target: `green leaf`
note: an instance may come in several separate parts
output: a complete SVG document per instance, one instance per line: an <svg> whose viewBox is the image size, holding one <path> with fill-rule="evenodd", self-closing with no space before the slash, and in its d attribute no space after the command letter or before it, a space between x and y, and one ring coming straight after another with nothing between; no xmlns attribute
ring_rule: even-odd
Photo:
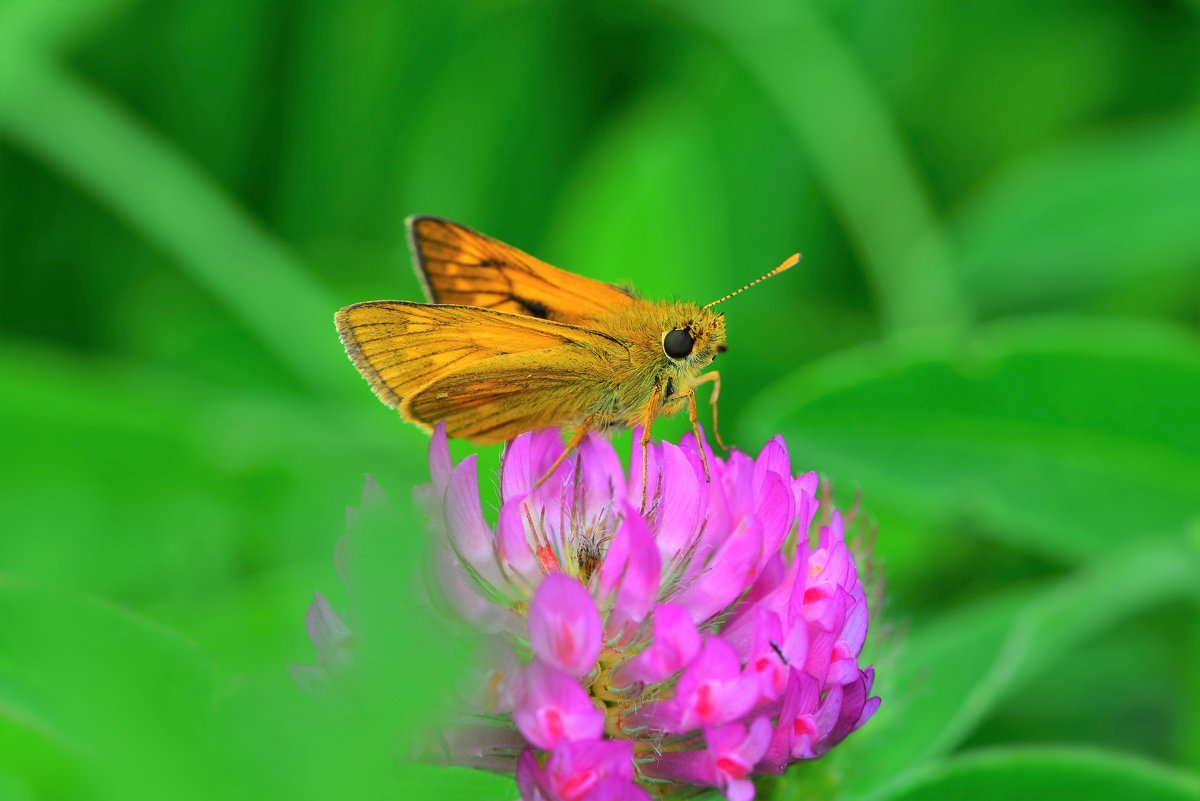
<svg viewBox="0 0 1200 801"><path fill-rule="evenodd" d="M551 230L548 258L584 275L633 287L646 297L694 296L714 298L728 289L721 276L730 260L729 213L717 174L695 168L716 161L718 155L702 115L679 94L659 93L642 98L601 132L578 169ZM688 286L679 285L679 266L687 265ZM671 270L649 269L653 265L675 265Z"/></svg>
<svg viewBox="0 0 1200 801"><path fill-rule="evenodd" d="M13 140L90 193L173 258L198 285L218 299L302 381L321 394L350 391L337 339L332 333L332 317L339 303L234 203L170 145L129 117L124 110L53 63L27 69L9 101L0 110L0 126Z"/></svg>
<svg viewBox="0 0 1200 801"><path fill-rule="evenodd" d="M833 770L846 777L844 787L847 798L876 801L910 785L921 771L921 765L957 746L1008 691L1072 655L1078 644L1140 610L1192 593L1200 580L1200 554L1189 544L1132 548L1096 562L1069 579L1055 583L1045 590L1015 593L956 612L917 633L880 667L875 691L884 701L876 717L831 755Z"/></svg>
<svg viewBox="0 0 1200 801"><path fill-rule="evenodd" d="M5 620L0 649L0 733L7 741L4 760L44 786L66 789L85 776L136 764L146 788L169 786L172 770L198 741L196 724L213 701L215 686L213 667L201 649L169 630L101 600L11 578L0 576L0 619ZM46 770L46 759L54 758L54 771Z"/></svg>
<svg viewBox="0 0 1200 801"><path fill-rule="evenodd" d="M1200 510L1200 347L1192 336L1145 325L1049 320L992 325L961 341L862 348L798 371L764 393L742 418L757 440L783 431L798 464L815 467L840 485L860 486L867 508L922 522L925 529L938 522L961 530L976 522L1003 540L1062 559L1085 559L1130 537L1176 535Z"/></svg>
<svg viewBox="0 0 1200 801"><path fill-rule="evenodd" d="M1170 274L1193 274L1200 254L1200 146L1200 126L1189 118L1153 129L1140 130L1062 146L1019 161L1000 174L958 218L955 224L962 276L977 303L993 310L1016 307L1094 291L1101 288L1148 282Z"/></svg>
<svg viewBox="0 0 1200 801"><path fill-rule="evenodd" d="M247 622L231 608L222 622L216 613L224 599L208 597L213 587L227 586L240 593L265 589L244 582L263 579L267 571L313 558L323 574L332 575L332 546L343 526L343 506L358 495L365 471L394 487L408 486L426 478L426 435L402 423L363 389L363 417L280 395L262 395L194 380L162 369L138 370L126 362L88 361L50 350L8 347L0 358L0 437L9 458L0 463L0 496L6 530L21 531L23 536L0 537L0 562L7 570L143 603L178 602L230 630L231 621ZM281 636L266 624L247 645L262 645L262 636ZM246 595L238 595L238 606L245 612Z"/></svg>
<svg viewBox="0 0 1200 801"><path fill-rule="evenodd" d="M830 202L861 252L864 270L873 284L885 329L897 331L959 326L969 314L952 274L940 223L892 116L854 54L823 19L821 9L809 3L767 2L747 5L731 16L723 3L679 2L676 8L717 40L759 81L801 150L807 154Z"/></svg>
<svg viewBox="0 0 1200 801"><path fill-rule="evenodd" d="M949 761L931 770L904 793L892 797L900 801L949 801L966 798L975 801L1010 801L1014 799L1053 799L1059 801L1195 801L1200 798L1200 779L1193 774L1172 770L1144 760L1109 751L1054 748L1027 748L989 751L971 754Z"/></svg>

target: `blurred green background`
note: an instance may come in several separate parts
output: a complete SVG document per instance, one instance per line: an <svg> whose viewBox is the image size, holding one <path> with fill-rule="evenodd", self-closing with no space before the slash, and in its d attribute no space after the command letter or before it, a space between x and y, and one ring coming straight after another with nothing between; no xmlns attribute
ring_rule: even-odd
<svg viewBox="0 0 1200 801"><path fill-rule="evenodd" d="M772 798L1200 798L1200 784L1200 3L890 0L799 2L161 2L6 0L0 4L0 509L0 798L416 797L512 799L510 781L443 769L395 769L396 740L461 661L395 594L412 579L423 528L403 503L425 472L426 438L376 401L341 351L331 321L339 305L375 298L419 299L401 223L412 212L455 218L571 271L635 285L645 296L710 301L802 249L804 266L726 305L731 351L720 359L725 435L748 451L784 432L797 469L819 469L846 505L860 492L887 590L870 645L885 703L877 718L829 758L759 788ZM292 687L285 665L314 660L302 617L315 589L346 608L331 553L368 472L396 502L400 522L380 538L376 600L399 642L420 640L422 660L398 652L360 699L329 715Z"/></svg>

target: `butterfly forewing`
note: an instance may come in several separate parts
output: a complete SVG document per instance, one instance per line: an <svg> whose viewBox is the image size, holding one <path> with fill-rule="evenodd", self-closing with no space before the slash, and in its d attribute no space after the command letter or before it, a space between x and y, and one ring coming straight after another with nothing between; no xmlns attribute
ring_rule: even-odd
<svg viewBox="0 0 1200 801"><path fill-rule="evenodd" d="M587 387L603 381L611 365L629 361L626 345L612 336L569 325L474 307L379 301L347 306L336 315L337 326L346 350L379 397L413 421L429 427L446 418L450 436L464 436L484 441L497 441L486 428L492 427L509 437L525 429L514 428L515 421L536 419L550 426L546 410L564 413ZM570 374L555 383L563 392L543 391L540 379L536 393L525 392L533 376L551 378L547 365L568 365ZM464 421L485 412L492 420L473 427Z"/></svg>
<svg viewBox="0 0 1200 801"><path fill-rule="evenodd" d="M631 293L619 287L573 274L548 265L516 248L488 237L465 226L435 217L419 216L408 219L409 234L418 272L431 303L467 305L573 324L582 324L637 300Z"/></svg>

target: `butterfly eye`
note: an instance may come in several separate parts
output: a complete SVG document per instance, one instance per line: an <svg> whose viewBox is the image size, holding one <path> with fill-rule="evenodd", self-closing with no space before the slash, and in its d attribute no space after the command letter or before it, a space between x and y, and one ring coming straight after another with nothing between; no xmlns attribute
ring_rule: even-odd
<svg viewBox="0 0 1200 801"><path fill-rule="evenodd" d="M690 354L694 345L694 339L688 330L684 329L681 329L668 332L663 341L664 352L673 359L682 359Z"/></svg>

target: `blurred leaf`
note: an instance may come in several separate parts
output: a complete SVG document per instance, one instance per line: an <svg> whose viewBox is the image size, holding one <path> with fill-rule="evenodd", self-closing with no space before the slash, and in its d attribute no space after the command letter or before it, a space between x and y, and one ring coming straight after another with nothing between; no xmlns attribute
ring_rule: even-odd
<svg viewBox="0 0 1200 801"><path fill-rule="evenodd" d="M959 757L933 769L909 790L892 798L908 801L950 801L954 799L971 799L975 801L1009 801L1013 799L1052 799L1059 801L1195 801L1200 798L1200 780L1195 775L1169 770L1159 765L1114 752L1051 748L988 751Z"/></svg>
<svg viewBox="0 0 1200 801"><path fill-rule="evenodd" d="M729 48L761 84L792 132L798 146L810 156L814 171L861 252L862 264L874 287L886 330L956 327L969 315L948 262L943 235L927 193L887 109L853 55L821 17L821 9L811 4L777 1L747 5L731 16L720 3L679 3L677 8Z"/></svg>
<svg viewBox="0 0 1200 801"><path fill-rule="evenodd" d="M232 203L171 148L120 110L58 67L47 64L27 72L0 120L5 133L92 193L159 246L171 253L199 284L222 300L298 377L323 394L347 386L338 379L343 363L337 338L331 335L332 316L338 307L334 300Z"/></svg>
<svg viewBox="0 0 1200 801"><path fill-rule="evenodd" d="M1077 644L1136 612L1177 597L1187 597L1200 580L1200 560L1194 547L1182 545L1129 549L1094 563L1073 577L1042 590L1017 593L945 615L941 621L914 634L896 657L897 668L880 673L875 691L884 701L879 714L860 732L832 754L833 770L845 777L845 798L876 801L908 787L928 760L949 751L964 738L1006 691L1071 657Z"/></svg>
<svg viewBox="0 0 1200 801"><path fill-rule="evenodd" d="M406 487L425 479L425 435L402 423L363 389L363 414L336 411L298 399L231 390L164 371L70 358L44 349L20 349L10 343L0 361L0 432L7 458L0 465L0 487L5 529L22 535L0 538L0 562L6 569L146 603L204 600L192 612L223 623L225 628L254 630L244 616L249 593L294 591L297 575L278 590L262 581L263 575L317 556L323 573L333 574L329 556L342 525L344 504L357 496L364 471L395 487ZM242 614L227 609L207 595L221 587L236 595ZM271 627L265 620L257 644Z"/></svg>
<svg viewBox="0 0 1200 801"><path fill-rule="evenodd" d="M50 55L70 44L82 34L121 12L131 0L6 0L0 7L0 105L7 101L8 93L4 91L9 80L25 77L18 74L27 63Z"/></svg>
<svg viewBox="0 0 1200 801"><path fill-rule="evenodd" d="M688 299L706 303L728 289L714 277L723 274L731 256L728 238L729 213L718 176L705 168L717 158L703 119L680 95L654 94L641 99L596 136L592 151L586 156L557 213L547 251L561 255L560 266L599 279L630 286L646 297Z"/></svg>
<svg viewBox="0 0 1200 801"><path fill-rule="evenodd" d="M0 619L4 620L0 649L3 681L0 685L0 726L22 728L32 736L18 738L5 753L6 764L19 765L53 787L81 767L85 776L120 764L138 764L146 789L169 780L173 766L198 743L196 723L211 703L215 687L213 667L199 648L168 630L97 599L0 576ZM55 762L63 771L44 776L37 751L46 746L57 746L60 752Z"/></svg>
<svg viewBox="0 0 1200 801"><path fill-rule="evenodd" d="M963 276L978 305L994 310L1066 298L1110 286L1143 282L1167 274L1194 274L1200 253L1200 124L1189 118L1168 125L1060 146L1020 161L1003 172L959 215L955 226Z"/></svg>
<svg viewBox="0 0 1200 801"><path fill-rule="evenodd" d="M238 799L360 797L424 797L432 793L448 799L510 799L515 794L511 778L449 768L402 765L398 758L429 738L459 696L472 693L470 642L422 603L418 575L425 565L423 538L410 535L421 527L405 502L394 512L388 506L360 507L349 552L352 603L342 608L355 632L348 666L320 688L321 705L286 679L284 658L279 658L271 681L249 680L235 673L233 683L222 687L206 654L173 632L102 601L0 576L0 745L4 745L4 766L15 777L58 797L130 799ZM303 628L303 608L296 608L295 630Z"/></svg>
<svg viewBox="0 0 1200 801"><path fill-rule="evenodd" d="M1178 533L1200 510L1200 378L1200 347L1191 336L1149 326L1053 320L996 324L961 342L863 348L798 371L767 391L744 413L743 424L761 440L782 430L794 452L834 481L861 486L868 508L892 509L915 519L961 527L962 520L982 522L1004 541L1061 558L1084 559L1124 541L1133 531L1144 537Z"/></svg>
<svg viewBox="0 0 1200 801"><path fill-rule="evenodd" d="M473 21L454 37L455 58L442 61L440 71L431 75L427 62L417 67L430 93L428 103L408 114L413 128L402 155L403 193L408 212L448 216L550 260L538 247L578 166L580 151L589 145L591 119L584 114L599 87L588 70L593 32L579 24L585 7L573 4L536 5L478 4ZM504 41L505 57L497 60L494 44Z"/></svg>

